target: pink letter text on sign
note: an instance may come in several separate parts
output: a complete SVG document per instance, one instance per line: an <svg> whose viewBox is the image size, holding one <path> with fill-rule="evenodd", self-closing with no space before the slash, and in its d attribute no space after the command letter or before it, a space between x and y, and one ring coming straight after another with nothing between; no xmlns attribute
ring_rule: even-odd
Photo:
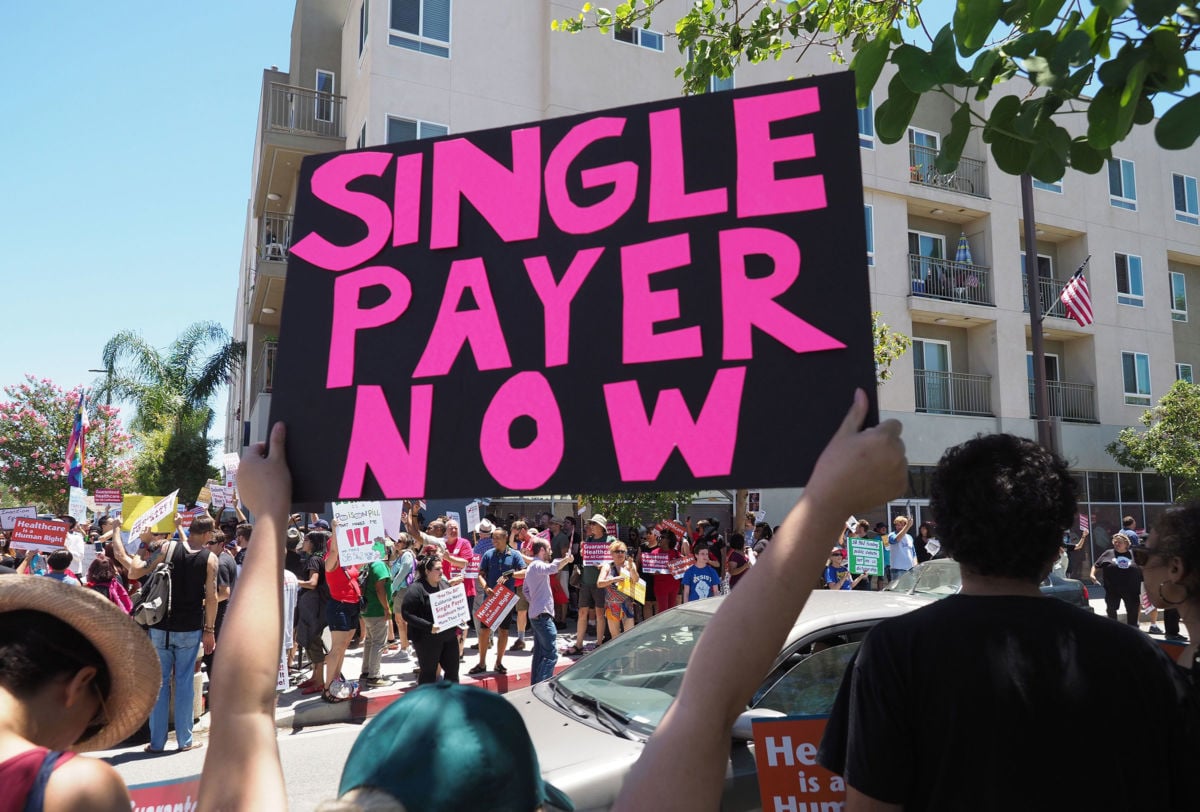
<svg viewBox="0 0 1200 812"><path fill-rule="evenodd" d="M764 96L740 98L734 100L738 176L737 187L737 214L738 218L821 209L827 205L823 175L819 174L781 180L776 179L776 164L786 161L816 157L814 139L810 133L772 139L769 126L776 121L819 112L820 104L817 88L802 88Z"/></svg>
<svg viewBox="0 0 1200 812"><path fill-rule="evenodd" d="M341 154L332 158L313 172L311 187L313 196L332 206L361 220L367 226L367 235L356 243L346 246L334 245L315 231L308 234L293 245L290 251L305 260L326 270L343 271L372 259L386 244L391 233L392 215L387 203L368 193L351 191L347 188L351 181L364 176L381 176L392 158L391 154L375 152Z"/></svg>
<svg viewBox="0 0 1200 812"><path fill-rule="evenodd" d="M679 389L668 389L660 392L651 417L647 418L638 384L633 380L604 385L604 392L621 479L628 481L652 481L658 477L672 451L678 446L693 475L699 477L728 475L731 470L738 429L739 415L746 369L741 367L718 370L698 418L693 419Z"/></svg>
<svg viewBox="0 0 1200 812"><path fill-rule="evenodd" d="M556 283L547 258L543 256L526 258L524 263L534 289L543 305L545 330L545 364L547 368L564 365L568 362L570 327L570 306L577 292L605 249L601 247L580 250L572 260L561 281Z"/></svg>
<svg viewBox="0 0 1200 812"><path fill-rule="evenodd" d="M326 389L352 386L355 363L355 342L358 331L390 324L404 313L412 298L411 284L403 273L388 266L371 266L337 277L334 283L333 309ZM359 307L362 290L374 286L384 286L389 292L388 298L374 307L363 309Z"/></svg>
<svg viewBox="0 0 1200 812"><path fill-rule="evenodd" d="M799 248L791 237L773 230L757 228L738 228L720 232L719 237L723 319L723 360L752 359L752 328L757 327L797 353L846 348L845 344L817 329L773 300L788 290L798 277L801 259ZM759 254L770 256L774 263L773 273L764 278L750 278L746 273L746 257Z"/></svg>
<svg viewBox="0 0 1200 812"><path fill-rule="evenodd" d="M480 450L484 465L502 487L515 491L528 491L540 487L557 469L562 459L564 448L564 436L561 416L553 391L544 376L534 370L515 374L499 388L488 407L483 419L480 437ZM514 449L509 442L509 429L513 421L520 416L529 416L537 422L537 438L524 449Z"/></svg>
<svg viewBox="0 0 1200 812"><path fill-rule="evenodd" d="M582 170L580 176L582 188L589 189L608 184L614 187L606 199L587 206L579 206L572 201L567 190L567 173L572 163L587 146L600 139L621 136L626 122L625 118L599 117L578 124L556 145L547 162L545 173L546 198L549 214L558 228L566 234L588 234L600 231L610 226L628 211L637 193L638 168L636 163L629 161Z"/></svg>
<svg viewBox="0 0 1200 812"><path fill-rule="evenodd" d="M364 385L357 388L353 424L338 498L352 500L361 497L367 468L371 468L386 499L419 498L424 495L428 457L433 391L432 385L412 386L409 437L407 446L401 437L381 387Z"/></svg>
<svg viewBox="0 0 1200 812"><path fill-rule="evenodd" d="M439 312L427 345L413 373L414 377L427 377L445 375L450 369L464 344L470 342L477 370L505 369L512 365L489 284L485 266L481 258L473 258L454 262L451 266ZM470 289L478 306L478 310L460 311L456 308L466 289Z"/></svg>
<svg viewBox="0 0 1200 812"><path fill-rule="evenodd" d="M687 266L690 261L689 235L683 234L623 247L621 251L621 267L623 294L622 346L624 363L642 363L700 357L703 353L700 326L695 326L659 333L653 331L654 323L680 317L679 293L676 289L651 291L650 276L660 271Z"/></svg>
<svg viewBox="0 0 1200 812"><path fill-rule="evenodd" d="M689 193L685 191L685 178L682 147L680 113L679 109L670 109L649 114L649 129L651 145L651 160L648 222L658 222L726 212L728 208L727 189L719 188Z"/></svg>
<svg viewBox="0 0 1200 812"><path fill-rule="evenodd" d="M434 146L432 225L430 247L436 249L457 247L460 243L460 214L461 198L468 199L502 240L510 242L537 238L539 227L541 179L540 128L532 127L511 131L513 166L510 170L464 138L437 142Z"/></svg>

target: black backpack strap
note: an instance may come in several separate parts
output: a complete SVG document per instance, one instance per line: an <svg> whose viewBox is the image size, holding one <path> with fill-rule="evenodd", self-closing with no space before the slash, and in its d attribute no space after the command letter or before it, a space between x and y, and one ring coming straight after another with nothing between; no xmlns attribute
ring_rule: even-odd
<svg viewBox="0 0 1200 812"><path fill-rule="evenodd" d="M51 775L63 755L63 751L49 751L45 756L27 796L23 811L28 812L42 812L44 804L46 788Z"/></svg>

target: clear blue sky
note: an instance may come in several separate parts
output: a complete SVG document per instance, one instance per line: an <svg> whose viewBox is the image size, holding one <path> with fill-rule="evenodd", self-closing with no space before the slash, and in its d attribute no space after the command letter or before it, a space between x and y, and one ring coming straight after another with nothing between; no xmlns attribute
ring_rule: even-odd
<svg viewBox="0 0 1200 812"><path fill-rule="evenodd" d="M69 0L65 3L6 3L0 31L0 67L7 80L0 174L0 387L17 383L27 371L67 388L93 382L106 339L121 329L136 329L155 346L166 347L189 322L213 319L231 330L262 68L288 64L293 0L214 0L197 4L126 2L105 4ZM218 398L218 435L223 431L225 399Z"/></svg>

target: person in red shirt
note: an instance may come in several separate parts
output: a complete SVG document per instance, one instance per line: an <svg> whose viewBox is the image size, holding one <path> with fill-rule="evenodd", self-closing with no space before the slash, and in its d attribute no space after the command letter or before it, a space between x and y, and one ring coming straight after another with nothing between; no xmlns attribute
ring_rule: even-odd
<svg viewBox="0 0 1200 812"><path fill-rule="evenodd" d="M336 703L351 698L350 692L334 691L334 683L340 679L344 657L354 632L359 627L359 604L358 567L340 567L338 547L335 536L331 541L324 560L326 579L330 597L326 605L326 622L330 630L332 641L331 649L326 659L326 679L322 697L327 702ZM333 528L335 534L337 525L335 520Z"/></svg>
<svg viewBox="0 0 1200 812"><path fill-rule="evenodd" d="M445 542L447 551L442 560L443 575L448 582L457 583L457 579L461 579L466 593L468 607L473 617L476 592L474 579L463 578L463 573L473 554L473 547L470 541L461 536L458 522L452 518L445 521ZM457 631L459 654L461 659L465 643L465 632L461 628Z"/></svg>
<svg viewBox="0 0 1200 812"><path fill-rule="evenodd" d="M656 613L660 613L671 608L679 603L680 581L668 571L653 574L656 603ZM674 533L668 529L663 529L658 538L659 550L667 550L668 562L677 560L682 557L677 547L677 540Z"/></svg>

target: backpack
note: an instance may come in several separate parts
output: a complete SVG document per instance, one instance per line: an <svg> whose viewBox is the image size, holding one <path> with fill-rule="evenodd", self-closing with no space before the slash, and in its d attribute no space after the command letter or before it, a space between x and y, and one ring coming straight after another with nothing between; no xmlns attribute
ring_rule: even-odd
<svg viewBox="0 0 1200 812"><path fill-rule="evenodd" d="M356 584L358 595L358 602L360 611L366 608L367 601L366 596L371 569L370 563L359 566ZM354 584L355 580L350 582Z"/></svg>
<svg viewBox="0 0 1200 812"><path fill-rule="evenodd" d="M157 564L147 577L143 579L141 588L132 604L131 616L139 624L145 627L151 627L163 621L170 614L172 602L171 557L175 551L174 545L164 557L164 560Z"/></svg>

